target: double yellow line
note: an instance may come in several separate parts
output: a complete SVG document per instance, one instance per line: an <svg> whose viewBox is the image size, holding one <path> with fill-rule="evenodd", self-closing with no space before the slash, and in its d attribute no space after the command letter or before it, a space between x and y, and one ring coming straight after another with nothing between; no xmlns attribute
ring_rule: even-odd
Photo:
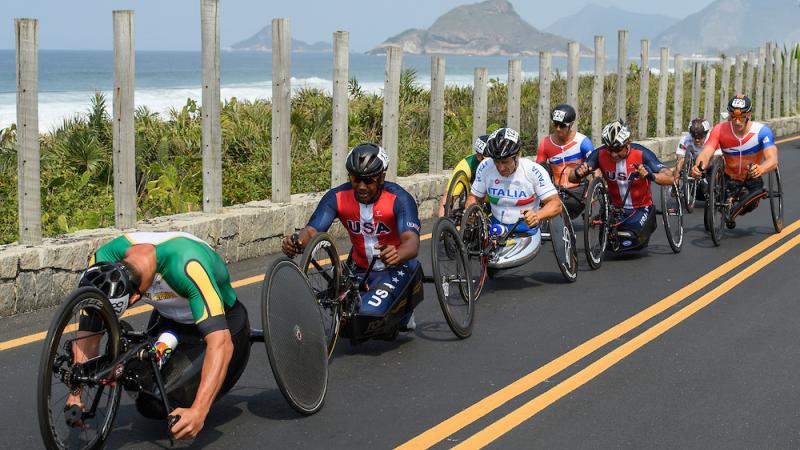
<svg viewBox="0 0 800 450"><path fill-rule="evenodd" d="M401 445L397 449L427 449L485 416L516 397L529 391L544 381L556 375L596 351L679 303L740 266L800 228L800 219L784 229L782 233L770 236L744 252L653 305L589 340L552 361L485 398ZM559 399L591 380L624 358L714 301L779 257L800 244L800 234L738 272L715 288L680 310L599 359L577 373L478 432L460 444L455 448L464 449L482 448L516 427Z"/></svg>

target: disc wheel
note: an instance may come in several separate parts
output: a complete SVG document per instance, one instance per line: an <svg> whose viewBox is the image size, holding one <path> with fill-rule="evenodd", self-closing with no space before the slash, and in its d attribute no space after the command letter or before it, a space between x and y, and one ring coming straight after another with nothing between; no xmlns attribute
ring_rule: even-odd
<svg viewBox="0 0 800 450"><path fill-rule="evenodd" d="M464 171L460 170L452 177L452 182L448 187L444 208L445 216L451 219L456 224L460 225L465 209L466 200L469 192L470 186L469 178Z"/></svg>
<svg viewBox="0 0 800 450"><path fill-rule="evenodd" d="M62 304L52 322L45 339L40 361L37 391L37 399L39 426L44 445L47 449L101 449L109 435L119 406L122 384L108 378L95 382L89 381L99 372L110 367L120 353L120 326L112 307L105 295L95 288L85 287L74 290ZM79 395L81 406L76 405L68 411L66 407L69 394Z"/></svg>
<svg viewBox="0 0 800 450"><path fill-rule="evenodd" d="M709 231L713 242L715 246L719 246L723 237L727 213L726 196L726 190L724 174L724 164L717 163L713 165L711 176L709 182L709 197L706 203L706 212Z"/></svg>
<svg viewBox="0 0 800 450"><path fill-rule="evenodd" d="M551 238L551 242L559 269L567 282L575 282L577 279L578 257L574 228L566 208L562 203L562 207L560 215L550 219L549 224Z"/></svg>
<svg viewBox="0 0 800 450"><path fill-rule="evenodd" d="M675 181L671 186L660 186L661 207L663 224L666 232L668 242L674 253L679 253L682 248L684 234L682 202L680 191Z"/></svg>
<svg viewBox="0 0 800 450"><path fill-rule="evenodd" d="M476 302L479 298L487 276L488 256L485 252L485 249L488 244L488 232L487 221L481 205L477 204L473 204L468 207L462 219L461 228L461 237L465 247L471 275L473 296Z"/></svg>
<svg viewBox="0 0 800 450"><path fill-rule="evenodd" d="M438 299L447 323L454 334L461 339L469 337L471 333L474 317L475 298L473 294L466 249L465 249L454 223L449 218L440 218L435 224L432 235L432 253L433 279Z"/></svg>
<svg viewBox="0 0 800 450"><path fill-rule="evenodd" d="M779 167L773 172L768 172L768 193L770 205L772 221L776 233L780 233L783 228L783 204L781 179Z"/></svg>
<svg viewBox="0 0 800 450"><path fill-rule="evenodd" d="M320 305L320 311L325 331L329 359L333 353L339 334L341 323L341 304L339 300L342 267L335 242L328 233L321 232L316 234L306 246L300 260L299 267L306 276L315 294L317 300Z"/></svg>
<svg viewBox="0 0 800 450"><path fill-rule="evenodd" d="M589 185L587 192L586 205L584 211L584 242L586 258L592 270L597 270L602 264L603 254L606 248L608 241L608 227L609 219L608 198L606 192L605 184L601 177L595 177Z"/></svg>

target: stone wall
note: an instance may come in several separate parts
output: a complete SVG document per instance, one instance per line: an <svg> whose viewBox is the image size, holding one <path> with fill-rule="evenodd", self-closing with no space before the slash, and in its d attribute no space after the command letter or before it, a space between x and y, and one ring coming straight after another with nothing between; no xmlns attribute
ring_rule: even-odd
<svg viewBox="0 0 800 450"><path fill-rule="evenodd" d="M87 259L97 248L120 234L119 230L108 228L82 231L55 238L48 238L40 246L25 246L14 244L0 246L0 317L52 306L58 303L76 285L79 274L86 266ZM187 231L211 244L229 263L265 255L279 251L281 237L304 225L317 205L322 193L294 194L290 204L278 204L267 201L256 201L225 208L222 214L188 213L139 221L136 231ZM399 183L411 193L417 201L422 219L433 217L447 180L447 175L420 174L400 178ZM679 136L639 141L665 161L672 159ZM800 116L767 121L777 137L797 133L800 129ZM344 229L338 224L331 230L334 235L344 237Z"/></svg>

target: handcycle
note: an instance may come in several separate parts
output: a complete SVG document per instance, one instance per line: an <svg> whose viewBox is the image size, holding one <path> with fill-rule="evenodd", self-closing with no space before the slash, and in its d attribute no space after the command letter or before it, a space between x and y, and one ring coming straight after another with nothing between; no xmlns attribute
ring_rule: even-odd
<svg viewBox="0 0 800 450"><path fill-rule="evenodd" d="M697 190L705 186L705 178L696 178L691 175L691 169L694 165L696 160L694 155L691 151L687 151L684 157L683 163L677 179L677 189L680 195L684 210L689 213L693 212L697 196Z"/></svg>
<svg viewBox="0 0 800 450"><path fill-rule="evenodd" d="M626 216L623 208L612 205L608 195L608 187L603 177L595 177L589 184L587 196L587 202L584 212L584 238L585 252L589 265L593 270L601 267L606 249L616 252L639 249L641 247L634 246L630 248L624 244L629 241L620 238L618 227L625 221ZM682 248L684 231L683 226L683 207L676 180L670 185L666 186L660 185L660 196L662 220L669 245L674 253L679 253ZM630 184L622 200L623 206L630 195ZM633 180L639 177L635 171L628 180Z"/></svg>
<svg viewBox="0 0 800 450"><path fill-rule="evenodd" d="M779 167L767 174L767 187L760 192L756 192L748 197L748 190L744 182L729 181L725 175L725 160L719 157L711 166L707 199L704 214L704 221L706 229L710 233L714 246L719 246L724 234L724 228L732 228L736 225L734 221L748 205L767 197L769 201L772 222L775 233L780 233L783 228L783 195L780 171Z"/></svg>
<svg viewBox="0 0 800 450"><path fill-rule="evenodd" d="M368 316L359 313L366 284L378 258L372 258L366 271L359 271L349 256L342 264L334 239L327 233L317 233L306 245L299 262L299 267L311 285L317 302L325 331L326 352L328 359L332 356L339 337L349 338L352 344L356 344L372 339L393 340L398 334L401 320L410 313L423 298L422 282L434 283L438 300L448 326L459 339L465 339L471 335L474 318L474 297L466 251L455 225L451 219L444 217L437 220L432 233L432 276L424 276L420 265L412 274L413 278L384 316ZM378 288L376 295L386 297L388 292Z"/></svg>
<svg viewBox="0 0 800 450"><path fill-rule="evenodd" d="M481 292L487 276L493 278L498 271L518 267L527 263L536 257L542 248L542 240L528 234L514 232L523 221L522 217L506 230L490 230L488 217L482 205L476 203L468 207L463 216L461 226L461 236L467 251L473 278L473 290L477 299ZM550 238L560 272L568 282L574 282L577 278L577 251L575 233L568 213L562 203L561 213L545 222L549 222Z"/></svg>
<svg viewBox="0 0 800 450"><path fill-rule="evenodd" d="M460 170L455 173L449 186L446 194L444 206L444 216L450 218L454 224L460 224L465 210L465 205L470 189L470 183L469 178L463 170Z"/></svg>

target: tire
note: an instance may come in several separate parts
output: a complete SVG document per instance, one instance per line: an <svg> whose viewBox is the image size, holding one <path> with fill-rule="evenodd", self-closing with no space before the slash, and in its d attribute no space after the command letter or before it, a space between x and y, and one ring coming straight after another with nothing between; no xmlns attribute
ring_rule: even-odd
<svg viewBox="0 0 800 450"><path fill-rule="evenodd" d="M563 276L567 282L575 282L577 279L578 257L575 232L568 212L562 203L562 209L560 215L550 219L551 242L558 267Z"/></svg>
<svg viewBox="0 0 800 450"><path fill-rule="evenodd" d="M674 253L679 253L682 248L684 234L682 202L677 184L678 183L674 183L670 186L660 186L662 218L663 224L667 235L667 239L671 248Z"/></svg>
<svg viewBox="0 0 800 450"><path fill-rule="evenodd" d="M604 181L599 177L595 177L591 182L587 190L586 204L584 210L583 216L584 222L584 244L586 257L591 269L596 270L602 265L603 256L608 242L608 228L609 218L608 199Z"/></svg>
<svg viewBox="0 0 800 450"><path fill-rule="evenodd" d="M713 242L715 246L719 246L724 234L726 215L727 217L726 194L726 190L723 163L713 164L711 176L709 182L709 195L706 204L706 212L708 224L708 228Z"/></svg>
<svg viewBox="0 0 800 450"><path fill-rule="evenodd" d="M456 224L461 224L461 220L465 211L465 204L470 188L469 178L464 171L460 170L452 177L453 182L448 187L444 208L445 216L451 219ZM461 191L457 194L455 193L457 185L461 187Z"/></svg>
<svg viewBox="0 0 800 450"><path fill-rule="evenodd" d="M781 177L779 167L777 167L775 171L768 173L768 193L772 220L774 227L776 233L780 233L783 228L783 203Z"/></svg>
<svg viewBox="0 0 800 450"><path fill-rule="evenodd" d="M432 253L433 279L438 299L447 323L451 330L458 338L463 339L470 336L474 319L474 312L475 300L470 281L469 264L466 251L454 224L449 218L440 218L435 224L432 235ZM453 283L457 284L456 288L451 287ZM462 296L466 291L467 297Z"/></svg>
<svg viewBox="0 0 800 450"><path fill-rule="evenodd" d="M90 428L79 432L68 426L64 415L65 399L71 389L62 381L80 367L72 364L72 347L70 343L76 341L79 333L97 334L100 338L97 351L105 350L105 354L98 354L95 365L85 364L83 375L90 376L107 367L120 355L120 326L111 304L102 292L94 288L85 287L74 290L62 304L50 325L40 359L37 392L37 406L40 431L45 447L49 449L98 449L103 448L113 426L114 419L119 407L122 383L97 384L93 386L83 383L79 385L84 406L84 411L97 401L95 414L91 416L82 416L80 420ZM94 317L100 332L80 331L77 325L82 315ZM77 438L77 446L63 442L62 438L73 439ZM52 392L58 387L64 388L64 395Z"/></svg>
<svg viewBox="0 0 800 450"><path fill-rule="evenodd" d="M481 205L477 204L473 204L466 210L462 219L461 228L461 237L464 244L469 262L472 284L472 290L475 301L477 302L480 296L487 276L488 256L485 252L485 249L488 244L488 233L487 220Z"/></svg>
<svg viewBox="0 0 800 450"><path fill-rule="evenodd" d="M341 288L342 267L335 242L328 233L323 232L316 234L306 246L299 263L300 269L307 277L320 305L320 310L325 330L329 359L333 353L340 332L341 320L341 305L338 300Z"/></svg>
<svg viewBox="0 0 800 450"><path fill-rule="evenodd" d="M699 181L691 176L691 169L696 161L692 155L685 158L680 177L680 191L682 195L682 200L684 205L685 211L689 213L693 212L696 200L696 194Z"/></svg>

